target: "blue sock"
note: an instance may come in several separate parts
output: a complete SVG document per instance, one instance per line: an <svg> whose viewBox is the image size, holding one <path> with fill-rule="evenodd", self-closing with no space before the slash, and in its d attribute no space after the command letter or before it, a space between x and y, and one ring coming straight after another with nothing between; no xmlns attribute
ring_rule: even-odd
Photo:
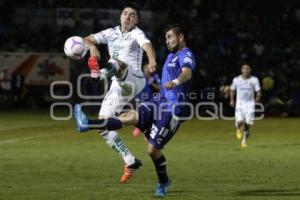
<svg viewBox="0 0 300 200"><path fill-rule="evenodd" d="M88 123L90 129L96 129L113 130L117 130L122 128L123 126L122 122L117 118L106 118L108 119L103 119L89 120Z"/></svg>

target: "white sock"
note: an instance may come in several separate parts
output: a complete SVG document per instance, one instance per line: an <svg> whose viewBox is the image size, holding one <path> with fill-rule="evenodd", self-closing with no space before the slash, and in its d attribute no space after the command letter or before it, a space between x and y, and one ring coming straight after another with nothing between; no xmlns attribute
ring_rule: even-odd
<svg viewBox="0 0 300 200"><path fill-rule="evenodd" d="M129 150L121 138L116 131L105 131L99 135L103 136L102 137L110 147L116 151L123 159L126 165L130 165L134 163L135 159L135 157L131 154Z"/></svg>

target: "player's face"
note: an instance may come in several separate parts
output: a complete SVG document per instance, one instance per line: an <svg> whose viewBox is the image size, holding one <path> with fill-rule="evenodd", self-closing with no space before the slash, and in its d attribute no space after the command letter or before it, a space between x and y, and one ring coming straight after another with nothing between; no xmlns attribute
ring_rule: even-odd
<svg viewBox="0 0 300 200"><path fill-rule="evenodd" d="M124 9L121 14L120 19L122 28L128 31L129 30L133 28L137 25L138 21L138 18L137 11L129 7L128 7Z"/></svg>
<svg viewBox="0 0 300 200"><path fill-rule="evenodd" d="M166 44L168 49L170 52L174 52L178 51L179 47L179 44L180 40L178 35L171 29L172 30L167 31L165 36L166 40Z"/></svg>
<svg viewBox="0 0 300 200"><path fill-rule="evenodd" d="M251 69L249 65L243 65L241 71L243 76L248 77L249 77L251 73Z"/></svg>

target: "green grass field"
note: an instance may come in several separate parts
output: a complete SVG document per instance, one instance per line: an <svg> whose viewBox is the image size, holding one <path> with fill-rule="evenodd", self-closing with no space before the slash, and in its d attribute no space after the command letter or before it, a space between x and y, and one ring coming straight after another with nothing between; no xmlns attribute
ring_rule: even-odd
<svg viewBox="0 0 300 200"><path fill-rule="evenodd" d="M120 131L123 138L133 153L143 161L143 166L135 175L128 184L123 185L118 182L123 168L123 162L104 142L94 131L88 134L79 134L75 132L75 125L73 121L65 121L61 122L50 120L48 112L6 112L0 111L0 199L9 200L13 199L20 200L90 200L94 199L101 200L136 200L153 199L154 187L156 183L156 175L152 163L147 154L146 144L141 136L136 138L131 135L131 127ZM266 119L262 121L257 121L252 131L248 149L240 149L239 142L234 137L233 121L189 121L183 124L177 134L166 147L165 154L168 160L169 174L173 181L166 199L189 200L201 199L206 200L248 199L271 200L300 199L300 119Z"/></svg>

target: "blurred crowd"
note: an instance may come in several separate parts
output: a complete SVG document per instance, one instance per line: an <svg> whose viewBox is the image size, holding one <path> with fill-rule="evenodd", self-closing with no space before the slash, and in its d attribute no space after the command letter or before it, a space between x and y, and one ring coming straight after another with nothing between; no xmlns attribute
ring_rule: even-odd
<svg viewBox="0 0 300 200"><path fill-rule="evenodd" d="M300 8L296 1L287 1L281 4L262 3L258 1L243 2L234 0L223 1L187 0L183 2L153 0L149 1L135 1L140 5L142 10L150 10L156 13L168 13L164 23L160 23L151 30L144 27L155 47L160 67L167 53L164 43L163 26L169 23L177 22L185 25L188 38L188 46L195 52L197 63L197 70L195 77L194 91L204 93L213 92L217 94L215 100L226 101L228 94L228 89L233 77L239 75L241 64L247 62L252 66L253 74L259 77L263 90L263 103L273 111L283 113L283 115L294 115L295 107L299 108L300 100L300 30ZM18 7L43 8L71 7L84 8L120 8L124 1L119 0L105 1L91 0L88 4L84 1L72 0L53 0L47 1L37 0L8 2L1 5L0 9L3 13L0 26L0 51L26 52L30 51L39 52L62 52L63 43L67 37L76 33L83 36L88 35L79 19L73 27L65 26L60 27L53 24L45 24L37 26L32 26L28 24L17 24L13 23L14 8ZM99 20L95 20L92 30L97 31L104 28ZM201 95L201 100L205 100L205 96Z"/></svg>

